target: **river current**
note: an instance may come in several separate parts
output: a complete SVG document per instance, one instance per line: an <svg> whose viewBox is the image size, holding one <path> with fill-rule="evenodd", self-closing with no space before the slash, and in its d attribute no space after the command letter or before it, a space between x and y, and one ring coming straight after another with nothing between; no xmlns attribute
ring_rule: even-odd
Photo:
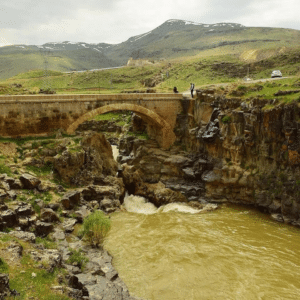
<svg viewBox="0 0 300 300"><path fill-rule="evenodd" d="M253 300L280 299L285 300L300 299L300 229L273 221L266 215L248 207L244 207L226 204L214 211L206 212L196 210L181 204L170 204L158 209L141 197L127 196L123 205L127 211L111 214L112 228L103 247L114 256L113 263L123 281L127 284L131 294L147 300L167 300L238 299Z"/></svg>

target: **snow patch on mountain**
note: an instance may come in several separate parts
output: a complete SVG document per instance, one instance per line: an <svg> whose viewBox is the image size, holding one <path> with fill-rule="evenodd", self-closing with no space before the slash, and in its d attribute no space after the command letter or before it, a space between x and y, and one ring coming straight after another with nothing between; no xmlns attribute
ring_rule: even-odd
<svg viewBox="0 0 300 300"><path fill-rule="evenodd" d="M189 21L184 21L185 23L185 25L204 25L202 23L198 23Z"/></svg>

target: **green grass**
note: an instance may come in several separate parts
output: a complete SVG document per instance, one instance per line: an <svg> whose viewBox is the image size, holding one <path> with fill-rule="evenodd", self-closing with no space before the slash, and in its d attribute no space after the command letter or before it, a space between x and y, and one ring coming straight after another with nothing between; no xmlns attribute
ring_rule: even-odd
<svg viewBox="0 0 300 300"><path fill-rule="evenodd" d="M4 174L5 173L10 176L12 175L12 171L11 171L10 167L6 166L4 163L0 163L0 174Z"/></svg>
<svg viewBox="0 0 300 300"><path fill-rule="evenodd" d="M97 121L102 121L115 119L113 120L117 121L121 121L122 117L122 113L114 112L108 112L110 113L101 114L96 116L91 119L93 119Z"/></svg>
<svg viewBox="0 0 300 300"><path fill-rule="evenodd" d="M44 238L38 237L36 239L36 244L40 244L45 245L43 246L47 249L57 249L57 243L50 238L48 237Z"/></svg>
<svg viewBox="0 0 300 300"><path fill-rule="evenodd" d="M34 299L45 300L67 300L72 299L64 295L60 295L53 292L50 288L51 286L58 285L56 278L62 271L56 268L54 272L50 273L43 269L38 269L31 260L28 260L27 266L24 273L16 272L10 273L10 288L14 289L21 294L16 298L21 300L26 299L30 299L29 296L34 297ZM36 277L32 277L32 273L36 273ZM9 297L6 299L15 299L15 297Z"/></svg>
<svg viewBox="0 0 300 300"><path fill-rule="evenodd" d="M8 273L9 267L7 263L0 257L0 273Z"/></svg>
<svg viewBox="0 0 300 300"><path fill-rule="evenodd" d="M52 194L48 191L39 193L38 194L34 194L33 190L29 190L23 189L23 193L27 193L28 195L28 197L27 199L25 195L18 195L17 198L18 200L23 201L28 201L28 199L32 202L33 201L37 199L41 199L42 200L46 203L50 203L53 198Z"/></svg>
<svg viewBox="0 0 300 300"><path fill-rule="evenodd" d="M157 78L158 84L153 88L158 92L172 92L174 85L181 92L188 90L191 82L195 83L196 87L217 83L236 82L246 76L249 63L241 60L238 55L231 54L230 47L224 47L223 50L228 48L228 52L216 52L215 55L207 53L207 56L200 55L192 56L160 63L161 64L138 67L126 67L119 69L104 70L92 72L88 71L80 73L68 74L53 71L48 78L51 88L59 94L88 94L103 93L108 94L136 90L146 90L145 81ZM287 54L282 54L266 59L264 63L256 62L251 65L250 77L254 79L269 78L271 73L274 68L281 70L284 76L296 75L300 75L300 62L294 61L297 54L297 48L288 51ZM30 90L43 85L43 71L39 70L36 70L23 73L2 82L3 89L7 89L4 93L9 94L20 93L23 91L9 91L10 85L16 82L20 84L26 89ZM215 67L222 62L225 63L224 67ZM163 76L166 72L169 72L169 77ZM239 85L241 89L247 85ZM262 47L262 44L258 44L257 47Z"/></svg>
<svg viewBox="0 0 300 300"><path fill-rule="evenodd" d="M53 166L51 162L48 162L47 164L41 167L31 166L30 165L26 166L26 170L29 171L31 171L37 175L37 176L48 175L52 172L53 168Z"/></svg>
<svg viewBox="0 0 300 300"><path fill-rule="evenodd" d="M55 137L55 133L54 135L48 136L39 136L33 137L35 136L29 136L18 139L14 138L10 138L2 137L0 135L0 142L9 142L17 144L19 146L21 146L26 143L30 141L34 141L45 140L54 139ZM74 136L72 135L65 135L68 136Z"/></svg>
<svg viewBox="0 0 300 300"><path fill-rule="evenodd" d="M0 241L5 242L9 241L16 240L16 238L10 235L6 234L0 234Z"/></svg>
<svg viewBox="0 0 300 300"><path fill-rule="evenodd" d="M86 264L89 260L83 253L81 249L77 250L69 248L69 250L71 253L71 254L67 261L65 261L69 264L77 263L79 267L83 271Z"/></svg>

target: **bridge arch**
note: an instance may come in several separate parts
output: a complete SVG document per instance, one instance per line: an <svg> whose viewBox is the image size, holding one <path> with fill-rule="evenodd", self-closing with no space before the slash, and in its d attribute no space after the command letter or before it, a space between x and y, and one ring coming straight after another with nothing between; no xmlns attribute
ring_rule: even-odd
<svg viewBox="0 0 300 300"><path fill-rule="evenodd" d="M158 129L159 133L156 138L160 146L165 149L170 147L174 142L176 138L175 133L174 135L173 129L168 122L167 122L160 116L156 113L144 107L138 105L132 104L118 103L120 104L112 104L103 106L89 112L85 114L80 117L73 123L67 128L67 133L71 134L75 132L76 128L82 123L96 116L97 115L102 114L113 111L120 110L126 110L135 112L140 115L146 117L146 119L151 121Z"/></svg>

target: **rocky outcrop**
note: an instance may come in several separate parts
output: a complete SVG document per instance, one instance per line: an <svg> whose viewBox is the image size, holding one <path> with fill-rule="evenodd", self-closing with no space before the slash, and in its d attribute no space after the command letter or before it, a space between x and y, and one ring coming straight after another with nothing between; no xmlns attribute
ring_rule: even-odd
<svg viewBox="0 0 300 300"><path fill-rule="evenodd" d="M81 195L80 191L74 190L75 191L70 191L63 195L63 198L61 199L61 203L64 208L67 209L71 209L78 205L80 201L80 197Z"/></svg>
<svg viewBox="0 0 300 300"><path fill-rule="evenodd" d="M117 171L117 165L113 158L111 146L107 141L102 133L87 132L81 142L81 146L74 150L70 149L66 150L60 155L54 156L54 168L60 178L66 182L76 185L87 185L93 181L95 177L103 175L115 175Z"/></svg>
<svg viewBox="0 0 300 300"><path fill-rule="evenodd" d="M249 204L260 207L270 213L277 214L277 218L297 225L300 221L299 188L297 183L300 179L300 129L298 121L300 114L300 110L297 103L284 104L276 105L278 100L267 100L255 98L246 103L238 98L227 98L215 95L211 92L198 90L195 106L195 116L198 126L189 130L189 136L192 146L186 145L192 149L206 154L212 159L214 167L202 174L201 178L205 183L205 198L215 201L226 201Z"/></svg>
<svg viewBox="0 0 300 300"><path fill-rule="evenodd" d="M19 179L20 179L21 183L23 184L23 188L28 189L33 189L38 187L41 182L41 180L37 178L36 177L29 174L22 174Z"/></svg>
<svg viewBox="0 0 300 300"><path fill-rule="evenodd" d="M203 154L188 154L175 148L170 151L165 151L159 148L150 141L141 141L130 138L130 143L122 142L128 146L119 152L126 155L120 155L118 159L122 164L123 170L121 174L123 178L126 187L129 192L136 195L144 196L157 206L173 202L198 201L205 195L204 182L200 179L204 171L213 169L213 165Z"/></svg>
<svg viewBox="0 0 300 300"><path fill-rule="evenodd" d="M11 290L9 286L9 276L8 274L4 274L0 273L0 300L3 300L8 298L6 297L13 296L18 296L21 295L14 290Z"/></svg>
<svg viewBox="0 0 300 300"><path fill-rule="evenodd" d="M69 244L71 249L81 247L81 249L88 261L82 270L76 267L66 264L65 266L69 273L69 274L65 276L69 286L74 294L80 294L84 297L88 297L88 299L104 299L111 300L109 299L132 300L139 300L139 298L132 297L123 281L119 277L117 272L112 264L112 257L105 250L95 249L86 246L84 247L80 246L80 243ZM65 247L64 251L66 254L63 259L66 263L70 253ZM65 289L61 286L61 292ZM67 294L68 290L63 292ZM55 290L59 290L57 286Z"/></svg>

